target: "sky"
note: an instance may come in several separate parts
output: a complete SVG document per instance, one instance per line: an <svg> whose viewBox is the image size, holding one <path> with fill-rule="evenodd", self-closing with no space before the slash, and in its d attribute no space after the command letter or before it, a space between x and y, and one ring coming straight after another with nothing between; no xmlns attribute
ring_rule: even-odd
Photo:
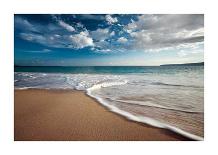
<svg viewBox="0 0 218 155"><path fill-rule="evenodd" d="M35 14L16 14L14 17L14 55L15 65L36 66L154 66L164 64L204 62L204 15L198 14L110 14Z"/></svg>

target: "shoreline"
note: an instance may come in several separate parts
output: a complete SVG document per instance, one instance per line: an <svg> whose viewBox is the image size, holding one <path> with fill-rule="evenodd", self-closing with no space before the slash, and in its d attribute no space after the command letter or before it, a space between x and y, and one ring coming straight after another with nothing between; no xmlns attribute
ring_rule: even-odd
<svg viewBox="0 0 218 155"><path fill-rule="evenodd" d="M115 113L110 111L95 99L87 95L85 91L69 90L62 90L58 89L56 90L34 89L15 89L14 104L15 109L14 112L14 140L18 141L33 140L45 140L49 141L58 140L71 140L75 141L80 140L95 141L97 140L110 141L114 140L119 141L142 141L146 140L151 141L188 140L192 140L169 130L158 128L142 123L129 120Z"/></svg>

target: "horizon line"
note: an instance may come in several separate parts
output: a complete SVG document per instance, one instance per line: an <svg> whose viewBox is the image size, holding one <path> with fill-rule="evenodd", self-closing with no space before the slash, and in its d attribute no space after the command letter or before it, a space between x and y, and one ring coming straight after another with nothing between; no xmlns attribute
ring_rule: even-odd
<svg viewBox="0 0 218 155"><path fill-rule="evenodd" d="M14 67L151 67L169 65L178 65L193 64L201 64L205 62L203 61L204 62L200 62L186 63L168 64L152 65L113 65L115 66L111 65L92 65L88 66L90 65L85 66L84 64L84 66L82 65L78 66L80 65L68 65L70 66L62 65L64 66L60 65L49 65L45 66L41 65L28 65L30 66L24 65L16 65L15 63Z"/></svg>

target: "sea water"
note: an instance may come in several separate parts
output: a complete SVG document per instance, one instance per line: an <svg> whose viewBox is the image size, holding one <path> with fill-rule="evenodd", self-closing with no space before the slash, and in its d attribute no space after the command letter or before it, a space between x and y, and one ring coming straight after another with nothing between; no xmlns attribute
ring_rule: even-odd
<svg viewBox="0 0 218 155"><path fill-rule="evenodd" d="M15 67L15 76L14 81L15 89L26 89L30 88L47 89L65 89L84 90L90 96L96 99L110 110L123 116L131 120L144 123L161 128L166 128L190 138L202 141L204 133L204 65L196 66L188 65L190 66L165 66L143 67L136 67L132 66L120 67L67 67Z"/></svg>

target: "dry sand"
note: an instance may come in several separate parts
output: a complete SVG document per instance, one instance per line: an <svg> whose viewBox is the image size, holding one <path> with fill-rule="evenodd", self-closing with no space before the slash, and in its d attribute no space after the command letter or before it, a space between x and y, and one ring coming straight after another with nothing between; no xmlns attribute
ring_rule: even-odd
<svg viewBox="0 0 218 155"><path fill-rule="evenodd" d="M15 90L15 97L14 128L14 136L15 140L65 140L190 140L184 137L167 130L153 127L143 124L130 121L123 117L109 111L93 99L85 95L85 93L81 91L46 90L33 90Z"/></svg>

